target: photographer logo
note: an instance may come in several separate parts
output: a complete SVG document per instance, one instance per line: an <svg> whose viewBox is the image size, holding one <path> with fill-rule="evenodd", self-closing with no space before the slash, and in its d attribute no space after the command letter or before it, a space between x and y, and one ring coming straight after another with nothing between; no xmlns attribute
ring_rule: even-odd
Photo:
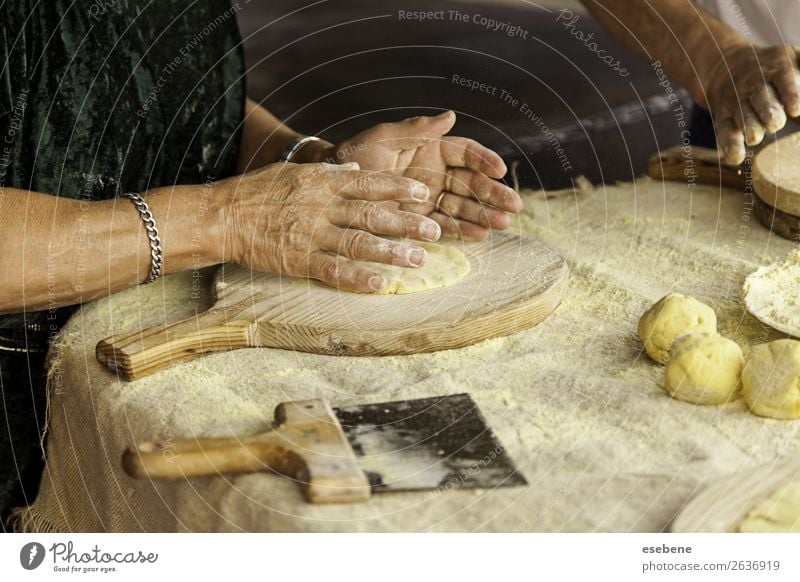
<svg viewBox="0 0 800 582"><path fill-rule="evenodd" d="M20 552L20 562L23 568L27 570L33 570L41 565L45 557L46 552L44 546L37 542L30 542L23 546Z"/></svg>

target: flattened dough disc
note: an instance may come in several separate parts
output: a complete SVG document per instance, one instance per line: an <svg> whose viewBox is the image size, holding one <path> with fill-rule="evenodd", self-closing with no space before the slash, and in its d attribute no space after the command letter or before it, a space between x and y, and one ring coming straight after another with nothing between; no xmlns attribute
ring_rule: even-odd
<svg viewBox="0 0 800 582"><path fill-rule="evenodd" d="M418 293L399 295L381 295L354 293L326 286L318 282L255 272L238 266L227 265L218 272L215 281L216 302L209 311L178 323L110 337L97 343L96 354L98 361L128 379L134 379L203 353L250 347L270 347L332 355L359 356L402 355L456 348L532 327L547 317L559 303L567 287L568 267L558 253L536 240L503 233L494 233L488 241L458 245L471 264L470 272L455 284Z"/></svg>
<svg viewBox="0 0 800 582"><path fill-rule="evenodd" d="M672 522L671 531L677 533L719 533L740 531L741 524L751 513L756 506L766 500L781 488L800 479L800 460L796 460L777 462L755 467L744 467L728 478L712 485L702 491L688 502Z"/></svg>
<svg viewBox="0 0 800 582"><path fill-rule="evenodd" d="M358 264L384 275L387 280L387 286L378 294L402 294L415 293L448 286L458 282L466 276L471 269L469 260L457 246L415 241L409 241L416 246L423 248L427 251L427 259L424 265L418 268L410 268L378 263L362 263L345 259L340 260L354 264Z"/></svg>
<svg viewBox="0 0 800 582"><path fill-rule="evenodd" d="M800 338L800 253L794 250L784 261L761 267L746 278L743 288L743 297L748 311L761 321L777 330Z"/></svg>
<svg viewBox="0 0 800 582"><path fill-rule="evenodd" d="M766 146L758 152L753 161L752 170L753 188L760 198L769 205L779 210L794 216L800 216L800 133L793 133Z"/></svg>

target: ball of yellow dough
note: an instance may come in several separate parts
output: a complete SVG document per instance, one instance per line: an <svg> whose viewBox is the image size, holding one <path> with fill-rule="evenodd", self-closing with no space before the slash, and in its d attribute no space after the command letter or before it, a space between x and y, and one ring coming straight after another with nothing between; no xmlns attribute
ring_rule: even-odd
<svg viewBox="0 0 800 582"><path fill-rule="evenodd" d="M638 325L638 334L649 356L656 361L662 364L666 362L670 349L675 339L681 336L693 333L703 332L716 333L717 329L716 315L712 308L691 297L676 293L672 293L662 298L649 309L641 318Z"/></svg>
<svg viewBox="0 0 800 582"><path fill-rule="evenodd" d="M793 419L800 418L800 341L785 339L771 342L753 347L748 357L742 380L742 395L753 413L761 416L779 419Z"/></svg>
<svg viewBox="0 0 800 582"><path fill-rule="evenodd" d="M680 337L673 343L665 371L665 389L674 398L695 404L714 405L725 403L737 397L741 385L740 381L744 364L744 357L741 349L737 343L715 333L698 333Z"/></svg>

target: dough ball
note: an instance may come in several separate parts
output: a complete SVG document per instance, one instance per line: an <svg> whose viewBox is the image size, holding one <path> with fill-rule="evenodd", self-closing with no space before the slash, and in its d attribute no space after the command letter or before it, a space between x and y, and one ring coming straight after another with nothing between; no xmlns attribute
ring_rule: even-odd
<svg viewBox="0 0 800 582"><path fill-rule="evenodd" d="M800 418L800 341L784 339L755 346L749 355L742 379L743 396L750 409L757 415L779 419L793 419Z"/></svg>
<svg viewBox="0 0 800 582"><path fill-rule="evenodd" d="M341 262L347 263L371 270L385 276L387 280L387 286L377 294L403 294L414 293L449 286L463 279L471 270L470 262L461 250L453 246L422 242L414 240L407 242L427 250L427 259L424 265L416 268L369 262L355 261L342 257Z"/></svg>
<svg viewBox="0 0 800 582"><path fill-rule="evenodd" d="M681 336L698 332L717 333L717 322L715 313L712 308L691 297L676 293L672 293L662 298L647 311L641 318L638 325L638 334L649 356L656 361L662 364L666 362L670 348L675 339Z"/></svg>
<svg viewBox="0 0 800 582"><path fill-rule="evenodd" d="M794 482L780 488L769 497L757 504L739 526L739 531L745 533L800 533L800 482Z"/></svg>
<svg viewBox="0 0 800 582"><path fill-rule="evenodd" d="M738 344L731 340L714 333L697 333L680 337L673 343L665 371L665 389L674 398L695 404L712 405L723 404L733 399L738 395L744 362L744 356Z"/></svg>

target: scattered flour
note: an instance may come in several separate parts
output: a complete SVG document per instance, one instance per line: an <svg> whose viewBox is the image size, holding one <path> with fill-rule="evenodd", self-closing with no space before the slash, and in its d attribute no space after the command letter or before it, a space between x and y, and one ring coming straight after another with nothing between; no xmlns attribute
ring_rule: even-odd
<svg viewBox="0 0 800 582"><path fill-rule="evenodd" d="M740 297L743 281L766 256L786 255L794 244L772 236L751 219L742 235L745 206L741 194L698 185L693 188L644 180L576 195L571 188L559 197L523 192L526 208L509 230L538 238L559 249L571 266L570 288L561 306L538 327L463 349L402 357L368 358L330 357L273 349L251 349L211 355L127 384L97 364L93 349L100 338L193 315L196 308L185 300L192 286L191 272L89 304L67 326L61 348L51 356L62 368L62 389L52 388L47 471L33 509L25 515L29 530L96 531L661 531L698 490L742 467L800 454L800 422L767 420L751 414L741 400L717 407L699 407L672 399L662 389L663 371L648 360L636 335L637 318L656 300L673 290L703 298L717 310L719 329L743 346L782 337L748 314ZM134 481L122 473L119 461L122 449L139 440L185 436L250 434L264 431L280 401L324 396L337 405L399 400L468 391L531 486L474 492L452 490L436 496L420 493L381 494L368 503L348 506L313 506L305 503L295 484L269 473L165 482Z"/></svg>

